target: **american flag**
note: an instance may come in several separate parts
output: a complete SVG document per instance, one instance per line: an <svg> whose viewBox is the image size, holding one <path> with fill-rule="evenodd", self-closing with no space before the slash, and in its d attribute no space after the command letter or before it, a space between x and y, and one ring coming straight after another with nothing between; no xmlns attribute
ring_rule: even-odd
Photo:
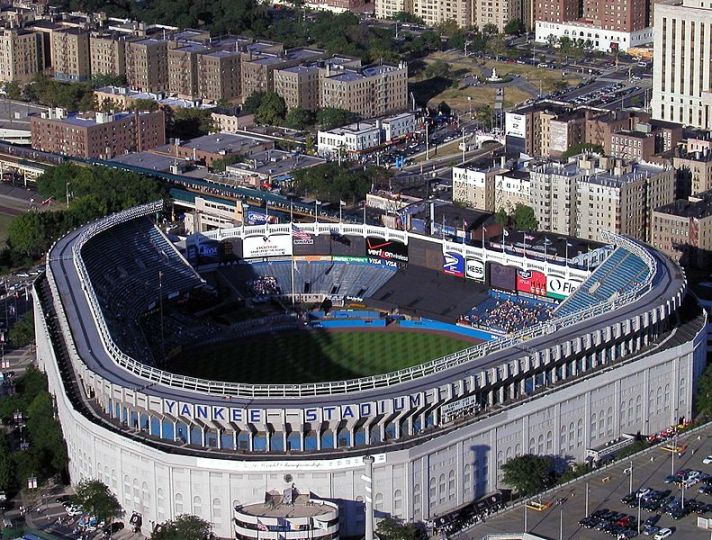
<svg viewBox="0 0 712 540"><path fill-rule="evenodd" d="M292 232L293 238L297 239L302 240L308 241L312 239L312 235L308 232L300 228L293 224L292 225Z"/></svg>

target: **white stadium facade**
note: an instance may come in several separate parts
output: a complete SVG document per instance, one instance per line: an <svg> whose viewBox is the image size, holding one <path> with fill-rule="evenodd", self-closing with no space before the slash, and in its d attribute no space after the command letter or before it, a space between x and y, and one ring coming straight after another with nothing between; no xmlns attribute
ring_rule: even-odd
<svg viewBox="0 0 712 540"><path fill-rule="evenodd" d="M294 487L338 506L338 522L329 524L330 538L363 534L365 523L364 456L373 456L372 498L376 517L391 514L407 520L428 520L501 488L500 466L513 456L532 453L582 461L587 451L626 434L657 432L691 415L696 380L706 363L706 315L688 295L686 279L680 267L649 247L622 237L610 237L611 253L593 272L397 230L354 224L298 224L315 236L337 233L352 238L377 237L427 249L487 265L499 262L536 270L574 287L549 320L528 329L407 370L367 378L316 384L270 385L227 383L190 378L144 364L117 346L128 319L155 305L157 291L151 299L140 291L141 272L161 275L161 294L169 299L202 279L148 218L162 208L158 202L114 215L77 229L58 241L48 253L46 272L35 284L34 304L38 363L47 376L68 446L72 482L91 477L105 481L129 515L139 515L143 531L180 514L191 513L210 521L219 537L236 538L236 509L263 499L265 492ZM210 240L243 242L259 258L289 255L294 229L288 224L247 227L206 233ZM261 532L261 538L306 538L307 532L297 530L285 533ZM123 270L115 265L116 250L127 254ZM278 251L287 237L285 253L258 247L272 242Z"/></svg>

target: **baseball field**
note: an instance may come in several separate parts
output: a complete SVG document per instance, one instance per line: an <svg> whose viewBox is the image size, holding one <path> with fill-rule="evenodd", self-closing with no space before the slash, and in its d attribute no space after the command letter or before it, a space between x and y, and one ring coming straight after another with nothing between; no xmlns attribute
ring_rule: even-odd
<svg viewBox="0 0 712 540"><path fill-rule="evenodd" d="M427 332L379 330L340 330L336 331L318 330L261 335L243 339L238 342L209 346L199 350L193 349L174 358L169 368L172 372L202 378L234 382L286 384L307 383L341 380L381 374L416 365L457 351L473 345L477 341L461 339L446 334Z"/></svg>

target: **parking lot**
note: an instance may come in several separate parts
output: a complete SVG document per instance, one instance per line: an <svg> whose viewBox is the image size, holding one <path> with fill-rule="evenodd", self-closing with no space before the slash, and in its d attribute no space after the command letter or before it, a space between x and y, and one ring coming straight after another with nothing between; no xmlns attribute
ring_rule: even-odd
<svg viewBox="0 0 712 540"><path fill-rule="evenodd" d="M526 525L528 532L548 538L604 540L614 538L623 531L613 526L622 527L629 532L627 538L637 536L637 517L638 509L636 491L649 489L654 490L645 494L657 497L643 497L641 501L641 522L653 517L655 527L672 529L671 539L687 539L710 538L710 532L697 527L697 516L712 518L712 495L699 492L706 484L701 480L690 482L684 492L684 508L682 502L683 484L666 483L666 477L683 470L699 470L702 475L712 473L712 464L703 464L704 457L712 453L712 427L709 426L691 435L679 436L678 446L688 445L683 455L679 457L668 452L655 448L609 467L549 494L540 501L547 509L537 511L520 506L487 519L461 534L458 538L480 539L488 534L503 533L522 533ZM589 516L596 514L599 520L589 529L579 522L586 517L587 499ZM632 464L633 473L632 486L635 497L627 499L632 507L621 500L630 495L631 479L629 472ZM641 534L640 538L654 538L654 532L649 535ZM656 498L660 504L653 506Z"/></svg>

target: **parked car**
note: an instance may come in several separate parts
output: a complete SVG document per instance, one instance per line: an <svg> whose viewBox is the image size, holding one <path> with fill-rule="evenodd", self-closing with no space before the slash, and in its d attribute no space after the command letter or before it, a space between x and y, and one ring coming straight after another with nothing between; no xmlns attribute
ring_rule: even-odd
<svg viewBox="0 0 712 540"><path fill-rule="evenodd" d="M662 528L658 533L654 535L654 540L665 540L665 539L670 537L673 533L672 529L666 528Z"/></svg>

